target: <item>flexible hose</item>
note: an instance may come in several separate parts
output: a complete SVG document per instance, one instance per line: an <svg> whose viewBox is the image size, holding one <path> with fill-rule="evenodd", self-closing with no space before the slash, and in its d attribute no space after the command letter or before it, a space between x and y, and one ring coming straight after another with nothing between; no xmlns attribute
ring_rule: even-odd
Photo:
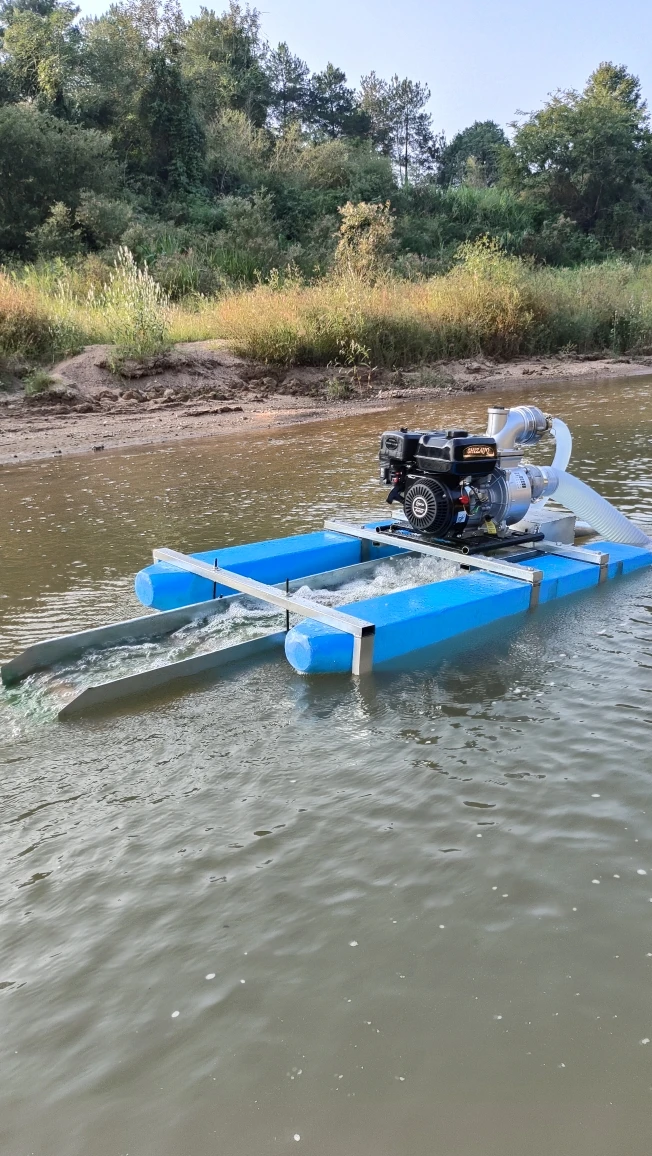
<svg viewBox="0 0 652 1156"><path fill-rule="evenodd" d="M555 438L555 453L552 466L555 470L566 471L570 458L572 449L572 436L567 424L556 417L552 422L551 428ZM532 504L538 510L542 509L552 495L549 493Z"/></svg>
<svg viewBox="0 0 652 1156"><path fill-rule="evenodd" d="M552 422L552 429L554 433L555 441L555 453L552 465L555 469L565 471L569 463L572 450L572 436L569 428L561 419L555 418Z"/></svg>
<svg viewBox="0 0 652 1156"><path fill-rule="evenodd" d="M596 531L610 541L635 546L652 546L652 541L626 517L606 500L587 485L569 473L553 466L543 469L548 475L556 477L558 483L554 491L555 499L585 521Z"/></svg>

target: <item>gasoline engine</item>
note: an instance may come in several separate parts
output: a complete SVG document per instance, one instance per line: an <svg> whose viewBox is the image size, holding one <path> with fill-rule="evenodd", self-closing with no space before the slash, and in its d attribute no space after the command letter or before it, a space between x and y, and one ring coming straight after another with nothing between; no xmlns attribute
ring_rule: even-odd
<svg viewBox="0 0 652 1156"><path fill-rule="evenodd" d="M401 429L382 433L379 456L381 481L392 487L387 499L388 503L401 502L408 522L414 531L452 542L461 539L503 534L526 516L532 503L553 493L559 484L554 470L525 463L522 458L525 447L536 443L552 429L553 419L534 406L523 406L510 409L496 406L490 408L486 435L473 435L462 429L418 430Z"/></svg>

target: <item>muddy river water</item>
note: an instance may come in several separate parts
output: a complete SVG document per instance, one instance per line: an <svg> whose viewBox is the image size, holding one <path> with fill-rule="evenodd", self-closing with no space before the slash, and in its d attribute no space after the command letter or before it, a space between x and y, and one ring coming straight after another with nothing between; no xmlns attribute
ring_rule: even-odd
<svg viewBox="0 0 652 1156"><path fill-rule="evenodd" d="M357 682L349 677L300 678L281 657L82 720L62 724L37 680L0 694L0 1154L6 1156L494 1156L649 1156L652 1135L652 575L643 572L537 611ZM325 517L381 511L384 494L376 482L377 434L398 422L484 426L487 398L466 396L338 421L147 450L24 464L0 471L0 655L5 658L34 640L139 613L131 582L156 545L191 550L317 529ZM652 413L649 378L528 392L504 400L534 402L566 419L576 437L571 468L633 516L652 519Z"/></svg>

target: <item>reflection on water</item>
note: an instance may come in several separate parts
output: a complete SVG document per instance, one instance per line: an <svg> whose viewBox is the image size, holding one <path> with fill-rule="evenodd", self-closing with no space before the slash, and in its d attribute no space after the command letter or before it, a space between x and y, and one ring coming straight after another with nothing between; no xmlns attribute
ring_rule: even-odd
<svg viewBox="0 0 652 1156"><path fill-rule="evenodd" d="M2 788L2 900L0 1146L3 1156L135 1156L247 1156L290 1151L327 1156L523 1156L648 1156L651 1071L652 866L649 792L652 713L652 588L649 574L640 574L528 615L371 678L300 679L280 656L179 695L170 691L116 714L63 725L53 721L45 686L24 686L0 697ZM335 423L149 451L15 467L0 474L3 558L0 588L0 652L5 657L37 638L139 613L130 582L155 545L190 550L313 529L326 517L381 512L384 493L375 485L376 434L395 422L484 424L485 399L463 398ZM631 514L652 514L652 461L646 381L533 393L519 397L560 413L576 435L572 469ZM252 604L146 649L148 666L277 622ZM82 682L134 668L144 653L118 648L58 674Z"/></svg>

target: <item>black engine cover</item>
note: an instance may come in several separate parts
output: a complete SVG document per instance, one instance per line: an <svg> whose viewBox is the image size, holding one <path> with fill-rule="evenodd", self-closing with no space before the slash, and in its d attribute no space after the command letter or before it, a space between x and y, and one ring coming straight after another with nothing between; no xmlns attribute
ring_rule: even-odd
<svg viewBox="0 0 652 1156"><path fill-rule="evenodd" d="M404 428L399 430L385 431L381 437L379 456L381 463L404 463L413 460L421 438L429 431L419 430L409 430Z"/></svg>
<svg viewBox="0 0 652 1156"><path fill-rule="evenodd" d="M477 477L489 475L497 467L498 457L496 443L493 438L482 436L470 436L464 431L450 430L443 433L437 431L423 435L420 440L415 453L415 461L418 468L428 473L444 473L458 477Z"/></svg>

